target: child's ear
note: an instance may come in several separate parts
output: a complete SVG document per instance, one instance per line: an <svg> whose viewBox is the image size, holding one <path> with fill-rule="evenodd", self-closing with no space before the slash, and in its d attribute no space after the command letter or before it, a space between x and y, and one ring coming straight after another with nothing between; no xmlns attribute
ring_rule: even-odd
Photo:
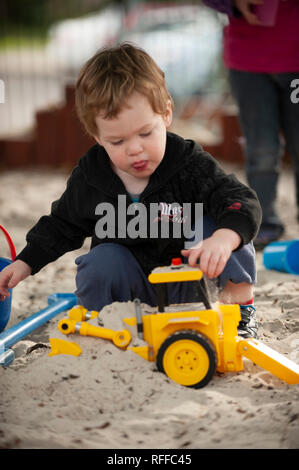
<svg viewBox="0 0 299 470"><path fill-rule="evenodd" d="M93 136L93 137L100 146L102 146L102 143L100 138L96 135Z"/></svg>
<svg viewBox="0 0 299 470"><path fill-rule="evenodd" d="M164 121L167 129L168 128L169 128L172 122L173 114L172 105L170 100L168 100L166 110L164 116Z"/></svg>

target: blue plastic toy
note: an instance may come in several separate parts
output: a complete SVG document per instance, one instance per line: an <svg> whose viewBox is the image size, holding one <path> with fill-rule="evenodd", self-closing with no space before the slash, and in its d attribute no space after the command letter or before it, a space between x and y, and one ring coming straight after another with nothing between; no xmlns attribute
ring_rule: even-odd
<svg viewBox="0 0 299 470"><path fill-rule="evenodd" d="M60 313L73 307L77 304L77 297L71 293L58 293L48 296L48 307L34 314L0 334L0 365L7 366L13 362L14 358L14 351L9 348L15 344L36 329Z"/></svg>
<svg viewBox="0 0 299 470"><path fill-rule="evenodd" d="M73 307L77 304L77 297L71 293L59 293L53 294L48 297L48 307L34 314L3 332L9 320L11 310L12 296L12 289L9 289L11 295L3 301L0 301L0 332L2 332L0 335L0 365L7 366L13 362L14 358L14 351L9 348L15 344L26 336L58 314ZM0 229L4 234L7 240L11 254L11 260L7 258L0 258L0 271L15 260L16 252L14 245L7 231L0 224Z"/></svg>
<svg viewBox="0 0 299 470"><path fill-rule="evenodd" d="M9 320L11 310L12 296L12 289L9 289L10 295L4 301L0 301L0 332L4 330ZM8 233L3 226L0 225L0 229L4 234L8 243L10 249L11 255L11 260L7 258L0 257L0 272L7 266L13 262L16 256L16 251L13 243Z"/></svg>

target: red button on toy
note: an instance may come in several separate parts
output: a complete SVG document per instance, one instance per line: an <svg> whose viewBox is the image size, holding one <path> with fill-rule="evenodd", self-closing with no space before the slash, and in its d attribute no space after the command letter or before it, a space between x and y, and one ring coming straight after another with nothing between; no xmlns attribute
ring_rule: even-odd
<svg viewBox="0 0 299 470"><path fill-rule="evenodd" d="M173 258L172 261L172 265L177 266L182 264L182 259L180 258Z"/></svg>

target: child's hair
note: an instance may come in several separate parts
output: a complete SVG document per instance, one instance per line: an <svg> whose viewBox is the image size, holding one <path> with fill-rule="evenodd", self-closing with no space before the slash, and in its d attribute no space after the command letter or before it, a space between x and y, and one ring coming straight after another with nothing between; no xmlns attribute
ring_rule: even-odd
<svg viewBox="0 0 299 470"><path fill-rule="evenodd" d="M116 46L99 50L83 67L77 80L75 93L77 114L88 134L93 136L99 133L94 119L99 112L103 113L103 117L107 119L116 117L121 110L132 93L136 91L146 96L154 112L161 115L165 113L169 99L173 107L173 101L166 86L164 73L150 56L142 49L126 42Z"/></svg>

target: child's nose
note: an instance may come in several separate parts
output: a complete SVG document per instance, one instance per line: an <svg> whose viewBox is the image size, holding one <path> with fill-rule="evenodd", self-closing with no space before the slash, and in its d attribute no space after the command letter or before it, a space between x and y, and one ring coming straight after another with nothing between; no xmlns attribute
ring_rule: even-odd
<svg viewBox="0 0 299 470"><path fill-rule="evenodd" d="M127 149L127 154L130 156L135 156L139 154L143 151L143 148L140 141L139 140L135 140L130 142L129 143Z"/></svg>

